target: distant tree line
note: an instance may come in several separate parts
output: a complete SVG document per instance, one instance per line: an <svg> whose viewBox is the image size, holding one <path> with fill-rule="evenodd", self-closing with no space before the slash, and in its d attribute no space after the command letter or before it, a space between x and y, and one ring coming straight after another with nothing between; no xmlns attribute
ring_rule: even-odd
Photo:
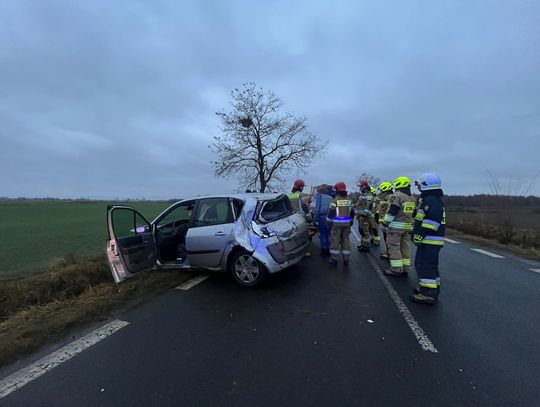
<svg viewBox="0 0 540 407"><path fill-rule="evenodd" d="M534 196L500 196L488 194L480 194L476 195L447 195L444 199L446 206L491 207L506 206L510 204L519 206L520 207L540 207L540 197Z"/></svg>

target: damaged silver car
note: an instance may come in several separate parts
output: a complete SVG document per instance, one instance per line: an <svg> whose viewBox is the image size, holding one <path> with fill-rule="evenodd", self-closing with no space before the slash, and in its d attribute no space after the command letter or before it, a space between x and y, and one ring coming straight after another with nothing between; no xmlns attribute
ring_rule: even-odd
<svg viewBox="0 0 540 407"><path fill-rule="evenodd" d="M260 284L268 274L282 270L301 261L309 245L308 226L303 216L293 211L287 195L279 194L248 194L209 196L182 200L169 207L150 223L137 211L127 206L108 206L107 213L109 239L107 243L107 258L114 280L119 283L151 268L188 269L196 268L217 271L229 271L239 285L252 287Z"/></svg>

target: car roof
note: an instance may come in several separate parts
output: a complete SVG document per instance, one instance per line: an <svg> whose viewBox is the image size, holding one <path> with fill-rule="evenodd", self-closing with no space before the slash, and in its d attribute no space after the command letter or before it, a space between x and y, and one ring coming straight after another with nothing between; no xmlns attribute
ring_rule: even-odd
<svg viewBox="0 0 540 407"><path fill-rule="evenodd" d="M195 200L213 198L233 198L240 199L245 201L254 200L272 200L284 194L282 193L260 193L254 192L256 193L248 193L226 194L202 195L188 198L177 201L182 202L191 200Z"/></svg>

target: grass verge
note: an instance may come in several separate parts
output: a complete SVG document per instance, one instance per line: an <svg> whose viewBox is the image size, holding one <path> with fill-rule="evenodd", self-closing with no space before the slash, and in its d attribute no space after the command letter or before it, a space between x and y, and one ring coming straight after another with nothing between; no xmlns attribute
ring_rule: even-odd
<svg viewBox="0 0 540 407"><path fill-rule="evenodd" d="M489 239L470 234L468 234L458 230L450 228L447 228L447 234L451 237L462 238L469 241L497 248L511 253L522 257L537 261L540 261L540 250L533 248L523 248L523 247L511 244L503 244L498 241L494 239Z"/></svg>
<svg viewBox="0 0 540 407"><path fill-rule="evenodd" d="M104 256L71 257L57 261L45 272L28 277L2 281L0 288L0 366L6 365L47 345L64 338L74 331L90 324L108 319L113 311L124 310L142 302L158 293L168 290L192 277L193 273L173 271L156 271L147 273L120 285L114 284Z"/></svg>

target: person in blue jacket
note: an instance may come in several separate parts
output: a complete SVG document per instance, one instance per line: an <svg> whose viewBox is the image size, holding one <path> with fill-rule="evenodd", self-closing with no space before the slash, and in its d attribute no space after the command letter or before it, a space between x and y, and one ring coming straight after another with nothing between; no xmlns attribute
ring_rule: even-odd
<svg viewBox="0 0 540 407"><path fill-rule="evenodd" d="M413 302L433 305L437 303L440 291L439 260L439 253L444 244L446 222L444 205L442 200L443 194L441 179L436 173L430 172L425 174L415 183L421 193L420 202L416 216L412 236L413 242L417 247L414 265L418 278L418 286L409 297Z"/></svg>
<svg viewBox="0 0 540 407"><path fill-rule="evenodd" d="M326 257L330 256L330 229L327 223L327 216L330 205L333 199L329 193L329 189L327 185L322 185L318 187L313 209L313 222L318 228L321 250L320 252L321 256Z"/></svg>

